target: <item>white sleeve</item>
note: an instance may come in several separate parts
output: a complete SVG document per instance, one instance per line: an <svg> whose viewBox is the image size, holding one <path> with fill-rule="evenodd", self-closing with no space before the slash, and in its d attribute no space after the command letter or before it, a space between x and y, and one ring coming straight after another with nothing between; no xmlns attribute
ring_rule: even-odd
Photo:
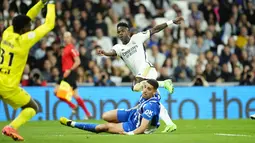
<svg viewBox="0 0 255 143"><path fill-rule="evenodd" d="M143 43L148 39L150 38L150 30L145 31L141 32L140 32L132 36L135 37L133 39L134 41Z"/></svg>
<svg viewBox="0 0 255 143"><path fill-rule="evenodd" d="M121 49L118 45L114 45L112 48L112 50L114 50L117 54L119 57L121 54Z"/></svg>

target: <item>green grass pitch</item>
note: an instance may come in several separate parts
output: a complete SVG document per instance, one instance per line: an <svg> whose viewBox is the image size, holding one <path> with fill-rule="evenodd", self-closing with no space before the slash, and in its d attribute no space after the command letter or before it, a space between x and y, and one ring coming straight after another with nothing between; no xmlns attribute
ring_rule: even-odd
<svg viewBox="0 0 255 143"><path fill-rule="evenodd" d="M160 127L156 133L148 135L136 135L134 136L116 135L104 133L96 134L77 129L66 127L62 125L57 121L32 121L26 124L19 129L19 133L25 138L25 143L255 143L255 120L251 120L247 119L248 120L177 120L173 121L178 125L178 130L172 133L166 133L164 134L159 131L163 130L164 124L162 123ZM1 135L0 139L0 143L13 143L14 141L10 138ZM9 122L0 122L0 128L4 127ZM90 122L103 123L103 121L88 121Z"/></svg>

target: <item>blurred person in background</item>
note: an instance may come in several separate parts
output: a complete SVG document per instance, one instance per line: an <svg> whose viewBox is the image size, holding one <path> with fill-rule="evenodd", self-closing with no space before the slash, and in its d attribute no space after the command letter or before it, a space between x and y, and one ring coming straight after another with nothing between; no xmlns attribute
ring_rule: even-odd
<svg viewBox="0 0 255 143"><path fill-rule="evenodd" d="M241 79L239 84L242 85L255 85L255 81L254 74L249 66L247 66L249 65L245 66L243 71Z"/></svg>
<svg viewBox="0 0 255 143"><path fill-rule="evenodd" d="M42 74L40 70L38 69L33 69L30 74L29 76L29 80L27 85L25 86L45 86L47 85L47 81L44 79Z"/></svg>
<svg viewBox="0 0 255 143"><path fill-rule="evenodd" d="M227 63L223 63L222 66L221 73L217 80L217 82L231 82L233 78L233 75L230 71Z"/></svg>
<svg viewBox="0 0 255 143"><path fill-rule="evenodd" d="M231 54L230 47L227 45L225 45L224 48L221 53L220 58L220 64L222 65L224 63L228 63L230 60ZM233 70L228 69L231 71Z"/></svg>
<svg viewBox="0 0 255 143"><path fill-rule="evenodd" d="M58 68L54 67L51 69L51 74L50 81L48 82L52 82L55 83L59 81L60 79L60 72Z"/></svg>
<svg viewBox="0 0 255 143"><path fill-rule="evenodd" d="M217 77L219 77L221 73L221 69L222 69L220 65L219 66L220 61L219 56L215 55L214 54L212 62L212 66L213 70Z"/></svg>
<svg viewBox="0 0 255 143"><path fill-rule="evenodd" d="M234 67L233 72L234 77L232 81L235 82L240 82L242 78L242 70L238 67Z"/></svg>
<svg viewBox="0 0 255 143"><path fill-rule="evenodd" d="M45 60L44 63L42 71L41 69L41 73L42 75L44 80L49 81L50 81L51 75L51 71L52 65L50 61L49 60Z"/></svg>
<svg viewBox="0 0 255 143"><path fill-rule="evenodd" d="M183 49L185 58L187 63L186 63L189 68L194 69L194 67L196 64L198 57L198 55L191 53L190 54L190 49L189 45L183 45Z"/></svg>
<svg viewBox="0 0 255 143"><path fill-rule="evenodd" d="M248 55L248 59L249 61L252 60L252 57L255 57L255 43L254 36L249 36L248 40L248 44L246 45L245 50L246 50Z"/></svg>
<svg viewBox="0 0 255 143"><path fill-rule="evenodd" d="M208 63L207 64L205 70L203 74L204 78L205 76L206 81L213 82L215 82L217 78L217 76L214 70L213 69L212 63L210 62Z"/></svg>
<svg viewBox="0 0 255 143"><path fill-rule="evenodd" d="M191 68L189 68L186 64L186 59L184 57L180 57L179 59L179 63L177 67L175 68L174 73L175 78L177 82L190 82L192 77L192 72Z"/></svg>
<svg viewBox="0 0 255 143"><path fill-rule="evenodd" d="M77 78L76 82L79 83L84 83L85 81L85 77L86 79L85 74L85 72L83 68L83 66L82 68L81 66L77 68Z"/></svg>
<svg viewBox="0 0 255 143"><path fill-rule="evenodd" d="M206 45L205 41L204 43L204 38L202 36L198 36L195 43L192 45L191 44L190 53L192 53L198 55L201 53L205 53L206 51L210 49L209 45Z"/></svg>
<svg viewBox="0 0 255 143"><path fill-rule="evenodd" d="M174 73L174 69L173 65L172 60L169 56L164 62L163 67L161 69L160 74L160 78L159 76L158 80L163 80L171 78L169 77L175 78L173 77L172 77Z"/></svg>
<svg viewBox="0 0 255 143"><path fill-rule="evenodd" d="M244 26L243 25L240 29L240 33L237 37L236 41L236 45L238 48L242 49L247 45L248 41L248 32L246 27Z"/></svg>
<svg viewBox="0 0 255 143"><path fill-rule="evenodd" d="M221 36L222 43L227 44L227 42L229 38L230 37L237 34L237 27L235 23L236 23L236 21L234 15L230 15L232 16L229 16L229 20L225 23L224 23L222 31L222 38Z"/></svg>
<svg viewBox="0 0 255 143"><path fill-rule="evenodd" d="M148 56L148 61L150 62L155 66L156 70L160 70L158 69L162 68L162 66L166 58L166 56L162 53L160 52L158 47L157 45L153 45L147 52Z"/></svg>
<svg viewBox="0 0 255 143"><path fill-rule="evenodd" d="M208 82L206 80L203 76L198 75L196 76L195 77L192 81L190 85L193 86L209 86Z"/></svg>
<svg viewBox="0 0 255 143"><path fill-rule="evenodd" d="M106 36L104 36L104 34L101 28L97 28L96 31L96 37L92 39L97 43L97 45L101 46L103 50L108 51L112 48L113 44L112 46L112 42L110 38Z"/></svg>
<svg viewBox="0 0 255 143"><path fill-rule="evenodd" d="M195 75L191 83L190 82L190 86L209 86L208 82L206 80L203 75L203 71L200 64L197 64L195 67Z"/></svg>

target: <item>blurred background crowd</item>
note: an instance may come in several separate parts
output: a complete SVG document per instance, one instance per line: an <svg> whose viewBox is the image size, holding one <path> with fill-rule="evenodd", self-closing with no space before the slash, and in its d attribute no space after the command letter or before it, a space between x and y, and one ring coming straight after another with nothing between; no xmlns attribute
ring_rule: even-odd
<svg viewBox="0 0 255 143"><path fill-rule="evenodd" d="M24 72L21 83L24 86L38 85L41 86L58 81L61 77L61 51L63 47L63 32L68 31L72 32L74 45L80 53L81 64L76 71L78 76L77 83L88 83L97 86L114 86L119 85L124 82L131 82L134 78L129 70L124 63L119 57L111 58L98 56L95 51L100 48L107 51L111 50L112 46L120 41L117 37L117 31L116 27L119 21L123 21L127 22L131 28L131 34L146 30L156 25L167 21L173 19L177 16L184 16L185 22L179 26L174 25L152 36L145 44L147 51L149 61L155 66L158 71L158 80L164 80L170 78L175 82L186 82L192 85L202 85L206 86L210 82L222 83L229 82L237 82L241 85L255 85L255 43L254 39L255 33L255 0L205 0L201 1L197 0L149 0L56 0L56 25L53 31L48 34L45 38L32 47ZM1 0L0 5L0 39L5 28L11 25L12 18L18 14L24 14L39 0ZM44 21L45 13L45 9L34 22L33 28L40 26Z"/></svg>

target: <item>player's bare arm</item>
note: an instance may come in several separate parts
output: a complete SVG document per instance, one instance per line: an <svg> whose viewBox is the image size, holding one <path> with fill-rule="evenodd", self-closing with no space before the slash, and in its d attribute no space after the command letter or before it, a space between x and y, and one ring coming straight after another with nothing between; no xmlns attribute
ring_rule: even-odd
<svg viewBox="0 0 255 143"><path fill-rule="evenodd" d="M184 22L184 18L182 17L178 17L173 20L171 20L167 22L156 26L150 29L150 34L152 35L158 32L159 32L167 27L172 24L172 23L177 24L179 25L183 20Z"/></svg>
<svg viewBox="0 0 255 143"><path fill-rule="evenodd" d="M150 122L150 120L148 120L144 118L143 118L141 123L140 127L139 127L133 131L135 135L136 134L140 134L145 133L143 132L147 129Z"/></svg>
<svg viewBox="0 0 255 143"><path fill-rule="evenodd" d="M148 120L144 118L143 118L140 126L136 129L134 131L121 133L121 134L132 135L139 134L143 134L148 127L148 126L150 122L150 120Z"/></svg>
<svg viewBox="0 0 255 143"><path fill-rule="evenodd" d="M29 48L30 48L41 39L55 27L55 19L56 15L51 13L55 13L55 0L49 0L47 4L47 13L46 18L44 24L41 25L34 30L29 32L27 32L21 35L24 43L27 43ZM35 8L40 7L44 7L39 5L41 2L40 0L40 3L36 4L32 9L28 11L27 16L31 18L32 19L36 17L36 13L37 15L39 13L37 9Z"/></svg>
<svg viewBox="0 0 255 143"><path fill-rule="evenodd" d="M101 49L98 49L97 52L98 55L105 56L117 56L117 54L115 50L110 50L112 51L107 52Z"/></svg>

